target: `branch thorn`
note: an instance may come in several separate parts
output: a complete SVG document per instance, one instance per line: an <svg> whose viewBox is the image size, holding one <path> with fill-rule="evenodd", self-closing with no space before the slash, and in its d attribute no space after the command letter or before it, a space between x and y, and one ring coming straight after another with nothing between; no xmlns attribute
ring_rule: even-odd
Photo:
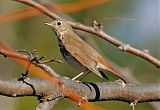
<svg viewBox="0 0 160 110"><path fill-rule="evenodd" d="M132 108L132 110L135 110L135 105L137 104L137 100L136 100L132 102L131 101L130 105Z"/></svg>
<svg viewBox="0 0 160 110"><path fill-rule="evenodd" d="M97 31L102 31L103 29L103 24L101 22L97 22L95 19L93 22L93 28Z"/></svg>
<svg viewBox="0 0 160 110"><path fill-rule="evenodd" d="M117 79L119 80L114 81L119 84L123 87L127 86L126 85L126 83L121 79Z"/></svg>
<svg viewBox="0 0 160 110"><path fill-rule="evenodd" d="M149 50L147 49L143 49L143 52L147 54L149 54Z"/></svg>
<svg viewBox="0 0 160 110"><path fill-rule="evenodd" d="M118 47L118 48L123 51L127 51L130 46L129 44L125 44Z"/></svg>
<svg viewBox="0 0 160 110"><path fill-rule="evenodd" d="M14 93L11 95L14 97L18 96Z"/></svg>

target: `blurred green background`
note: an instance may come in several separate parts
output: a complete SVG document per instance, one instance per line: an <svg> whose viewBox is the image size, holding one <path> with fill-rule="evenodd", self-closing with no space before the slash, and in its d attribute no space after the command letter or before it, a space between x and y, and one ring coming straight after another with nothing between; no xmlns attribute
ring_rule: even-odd
<svg viewBox="0 0 160 110"><path fill-rule="evenodd" d="M160 10L160 0L111 0L110 2L106 2L105 4L90 8L79 12L73 13L68 15L77 21L82 23L86 25L91 25L94 19L103 23L104 27L104 31L108 34L120 40L126 44L129 44L134 47L141 50L148 49L151 55L160 60L160 18L159 14ZM13 22L5 23L0 23L0 39L8 44L15 49L25 49L29 51L36 47L39 56L43 56L44 55L48 58L55 57L60 60L64 61L61 55L57 44L57 40L56 35L43 23L51 21L51 19L45 15L40 15L42 16L33 17L26 19ZM121 69L130 73L141 82L160 82L160 70L153 65L142 59L135 56L131 54L119 51L117 47L98 37L88 34L87 39L91 39L94 40L98 47L108 59L112 62L118 65ZM0 98L0 109L3 108L3 110L31 110L36 107L38 103L37 99L32 97L10 98L2 96ZM19 77L21 72L24 72L24 69L16 63L2 57L0 57L0 70L1 77ZM25 5L11 0L0 0L0 16L4 14L9 13L15 12L27 7L29 7ZM72 77L80 72L75 70L65 63L61 64L53 63L48 64L57 72L63 76ZM99 105L109 110L129 110L130 108L128 104L123 102L107 101L101 102L95 102L95 104ZM54 110L73 110L83 110L68 99L65 99L56 105ZM144 103L142 104L137 104L136 110L154 110L148 103ZM64 3L78 1L76 0L43 0L47 3ZM98 76L93 74L83 80L86 81L100 81L104 80L96 77ZM39 1L41 0L34 0Z"/></svg>

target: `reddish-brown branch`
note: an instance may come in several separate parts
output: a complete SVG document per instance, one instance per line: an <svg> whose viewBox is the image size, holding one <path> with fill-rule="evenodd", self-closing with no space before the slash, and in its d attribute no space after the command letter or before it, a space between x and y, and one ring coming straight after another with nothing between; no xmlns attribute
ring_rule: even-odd
<svg viewBox="0 0 160 110"><path fill-rule="evenodd" d="M53 13L51 12L53 11L51 11L47 8L40 4L38 4L38 3L31 0L14 0L16 1L24 3L37 9L41 12L52 18L54 17L54 19L60 19L60 18L57 14Z"/></svg>
<svg viewBox="0 0 160 110"><path fill-rule="evenodd" d="M63 83L59 80L59 75L58 75L51 69L50 68L50 67L44 64L40 64L35 62L33 62L29 59L28 58L27 56L16 52L3 49L0 49L0 54L1 54L7 57L11 57L11 58L25 61L28 64L26 65L25 63L25 67L27 71L31 71L32 73L33 74L40 78L44 79L45 80L49 81L58 87L62 89L61 90L63 93L63 95L78 103L79 104L86 102L87 101L73 90L69 88ZM24 67L24 64L23 65ZM35 68L36 67L38 68Z"/></svg>
<svg viewBox="0 0 160 110"><path fill-rule="evenodd" d="M28 60L27 56L17 53L13 51L9 51L4 49L0 49L0 54L4 55L4 57L10 57L20 59L26 61Z"/></svg>
<svg viewBox="0 0 160 110"><path fill-rule="evenodd" d="M128 46L116 39L108 35L103 31L99 30L99 31L94 29L93 27L89 27L82 24L69 21L68 21L71 25L73 28L85 31L96 35L108 41L118 47L122 50L126 52L128 52L135 55L140 57L144 59L149 62L158 67L160 67L160 61L152 56L144 52L134 48L130 46ZM45 7L31 0L15 0L23 3L24 3L33 7L50 17L54 19L60 19L60 17L56 14Z"/></svg>
<svg viewBox="0 0 160 110"><path fill-rule="evenodd" d="M51 4L44 5L48 8L51 8L52 10L56 10L60 11L64 13L75 13L89 8L94 7L98 5L104 4L105 3L110 1L112 0L91 0L93 1L87 0L89 1L83 0L79 0L77 1L66 3L59 4L55 5L53 2L53 5ZM42 15L42 13L37 10L36 9L31 7L31 8L22 9L22 10L11 13L5 14L2 15L1 13L0 20L0 24L5 23L13 22L16 21L29 18L36 16Z"/></svg>

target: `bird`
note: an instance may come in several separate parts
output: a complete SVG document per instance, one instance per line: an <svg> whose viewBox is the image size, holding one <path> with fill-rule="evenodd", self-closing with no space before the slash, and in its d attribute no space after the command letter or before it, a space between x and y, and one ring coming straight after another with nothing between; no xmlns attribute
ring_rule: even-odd
<svg viewBox="0 0 160 110"><path fill-rule="evenodd" d="M51 21L53 22L45 23L45 25L48 25L56 34L58 38L58 42L60 50L61 53L66 62L72 66L74 68L81 71L81 73L77 75L74 79L78 78L80 76L84 73L90 73L92 72L96 74L100 77L103 78L108 79L104 73L100 70L105 70L115 75L124 82L126 83L127 81L107 63L107 61L93 48L81 38L80 39L79 35L74 32L74 30L70 24L66 21L61 19L59 19L55 20Z"/></svg>

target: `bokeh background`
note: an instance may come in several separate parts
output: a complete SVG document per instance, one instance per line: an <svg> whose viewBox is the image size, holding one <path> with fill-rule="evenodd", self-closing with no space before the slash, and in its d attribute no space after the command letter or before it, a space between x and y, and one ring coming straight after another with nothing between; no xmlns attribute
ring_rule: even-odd
<svg viewBox="0 0 160 110"><path fill-rule="evenodd" d="M71 19L86 25L92 25L93 20L101 22L104 26L103 30L108 34L115 38L116 38L123 42L143 51L147 49L151 55L160 60L160 14L159 16L160 8L160 0L105 0L107 1L99 5L100 0L92 3L91 0L35 0L44 4L54 5L59 6L59 4L63 5L67 5L69 3L75 3L79 1L83 2L78 4L76 8L71 5L61 9L61 12L56 12L63 16L67 19ZM0 40L11 46L12 48L17 49L25 49L30 51L34 48L38 49L37 50L37 54L41 56L45 55L48 59L54 57L63 61L64 61L61 55L58 47L56 35L48 27L43 24L50 21L52 19L44 15L34 16L34 13L27 17L22 17L22 19L13 20L17 17L7 16L6 15L20 11L30 7L15 1L9 0L0 0ZM132 75L135 79L143 83L160 82L160 70L155 67L155 66L140 58L128 53L122 52L116 47L108 42L100 38L90 34L86 33L84 39L92 45L116 66L128 74ZM9 98L4 96L0 96L0 109L7 110L31 110L36 107L38 103L37 99L33 97ZM11 60L0 57L0 73L1 77L20 77L20 73L25 71L23 68ZM48 64L58 73L63 76L74 77L79 71L75 70L71 67L65 63L61 64L53 63ZM95 104L100 106L108 110L130 110L129 104L124 102L108 101L103 101L101 102L95 102ZM67 99L63 99L62 101L55 106L55 110L82 110L82 108L77 106L76 104ZM136 110L155 110L152 106L147 103L142 103L136 105ZM106 81L99 78L96 75L92 74L84 79L84 81ZM82 7L82 6L87 4L86 8L75 11L78 7ZM64 13L68 8L73 11ZM87 5L88 4L95 4L92 6ZM115 77L108 76L112 79Z"/></svg>

